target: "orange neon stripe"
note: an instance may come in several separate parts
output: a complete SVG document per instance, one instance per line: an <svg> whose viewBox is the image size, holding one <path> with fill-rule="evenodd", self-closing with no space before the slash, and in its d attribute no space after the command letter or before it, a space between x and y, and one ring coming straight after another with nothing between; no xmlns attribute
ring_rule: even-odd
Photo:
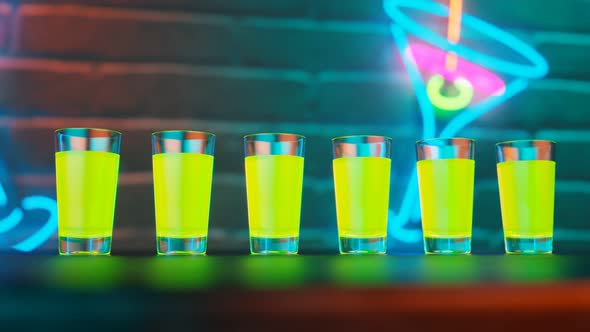
<svg viewBox="0 0 590 332"><path fill-rule="evenodd" d="M450 0L449 9L448 27L447 34L447 38L450 43L456 44L460 41L461 31L462 6L463 0ZM449 51L446 58L446 68L451 71L455 70L457 66L457 55Z"/></svg>

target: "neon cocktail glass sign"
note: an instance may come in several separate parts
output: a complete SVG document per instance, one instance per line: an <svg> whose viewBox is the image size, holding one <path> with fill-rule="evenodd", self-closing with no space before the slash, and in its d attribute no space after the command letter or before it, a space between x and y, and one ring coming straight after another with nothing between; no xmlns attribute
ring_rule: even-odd
<svg viewBox="0 0 590 332"><path fill-rule="evenodd" d="M459 22L467 29L470 29L486 37L488 43L498 43L525 59L524 63L501 57L496 57L466 46L459 42L459 33L457 26L449 27L449 34L445 37L410 17L408 10L445 18L452 16L447 6L430 0L384 0L383 4L385 12L392 20L390 30L416 95L422 120L422 138L443 137L452 137L476 119L485 114L526 88L529 79L541 78L546 75L548 68L547 62L537 51L511 34L493 25L473 16L463 13L453 19L449 19L449 24ZM421 241L421 235L419 231L404 228L417 213L418 205L416 170L415 168L406 188L400 208L397 212L390 211L390 233L394 238L408 243ZM452 111L452 116L441 129L437 130L436 116L438 110ZM455 91L454 95L446 96L441 92L445 85L451 85ZM500 75L504 75L511 80L507 83ZM413 38L411 44L408 37Z"/></svg>

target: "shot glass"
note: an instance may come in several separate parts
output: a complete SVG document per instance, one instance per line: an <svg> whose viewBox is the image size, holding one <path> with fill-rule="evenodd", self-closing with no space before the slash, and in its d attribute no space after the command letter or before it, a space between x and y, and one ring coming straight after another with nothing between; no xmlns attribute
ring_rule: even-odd
<svg viewBox="0 0 590 332"><path fill-rule="evenodd" d="M497 168L505 244L507 254L552 254L553 244L555 170L555 142L540 140L523 140L497 143Z"/></svg>
<svg viewBox="0 0 590 332"><path fill-rule="evenodd" d="M59 251L60 255L110 255L118 175L121 133L112 130L88 128L66 128L55 131L56 186L58 213L58 223Z"/></svg>
<svg viewBox="0 0 590 332"><path fill-rule="evenodd" d="M475 140L463 138L436 138L418 141L416 145L417 159L417 167L425 254L471 254L472 223L475 162L474 158Z"/></svg>
<svg viewBox="0 0 590 332"><path fill-rule="evenodd" d="M333 138L333 168L337 217L339 240L339 249L341 254L385 254L387 247L387 225L390 182L391 161L390 157L391 143L391 138L380 136L347 136Z"/></svg>
<svg viewBox="0 0 590 332"><path fill-rule="evenodd" d="M156 224L157 254L162 255L198 255L206 253L210 204L214 159L214 151L215 135L205 132L178 130L156 132L152 134L152 154Z"/></svg>
<svg viewBox="0 0 590 332"><path fill-rule="evenodd" d="M244 136L245 156L245 165L250 241L250 249L252 254L297 254L299 245L299 235L304 159L305 137L293 134L277 133L263 133Z"/></svg>

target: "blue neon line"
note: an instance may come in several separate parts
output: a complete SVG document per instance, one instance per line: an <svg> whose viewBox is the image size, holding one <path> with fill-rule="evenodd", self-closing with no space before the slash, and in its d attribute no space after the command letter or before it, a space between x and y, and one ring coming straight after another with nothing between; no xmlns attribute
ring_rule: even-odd
<svg viewBox="0 0 590 332"><path fill-rule="evenodd" d="M433 137L436 133L436 127L434 110L427 95L425 83L408 50L408 43L404 30L409 31L429 43L444 50L454 52L458 55L482 66L500 72L527 78L539 78L547 74L548 68L547 62L537 51L510 34L486 22L464 13L462 19L465 25L498 41L529 59L533 65L524 65L503 60L483 54L457 44L450 44L448 40L414 21L400 11L399 6L422 10L435 15L444 17L448 16L448 7L435 2L419 0L384 0L384 9L397 25L391 25L391 31L416 95L422 117L423 129L423 138ZM420 232L402 228L413 217L412 210L418 208L417 171L414 166L398 214L390 210L390 226L389 233L395 238L406 243L415 243L421 240ZM520 78L507 85L503 95L490 97L479 104L466 109L449 123L441 132L441 136L453 136L470 123L526 88L528 81Z"/></svg>
<svg viewBox="0 0 590 332"><path fill-rule="evenodd" d="M527 80L521 79L513 82L506 86L505 92L502 96L491 97L477 105L464 110L461 114L451 121L442 131L440 136L445 137L450 137L454 135L474 120L483 115L502 103L525 89L528 84ZM416 168L413 168L411 178L407 185L405 194L399 211L397 215L393 214L395 220L390 225L390 232L392 236L404 243L414 243L420 240L419 232L405 230L402 226L407 224L411 217L411 213L412 209L417 209L418 205L417 199L417 179Z"/></svg>
<svg viewBox="0 0 590 332"><path fill-rule="evenodd" d="M524 79L517 79L506 86L505 94L498 96L492 96L478 104L463 110L462 113L457 116L452 120L448 124L442 131L440 135L442 137L454 137L460 130L464 128L470 123L517 94L525 89L528 85L528 81Z"/></svg>
<svg viewBox="0 0 590 332"><path fill-rule="evenodd" d="M429 138L434 136L436 132L435 113L426 92L426 86L416 65L409 50L409 45L404 31L395 25L391 25L391 30L399 53L410 78L411 83L417 98L420 112L421 112L423 128L422 138ZM416 168L414 167L400 206L398 213L391 213L392 218L389 231L392 236L402 242L407 243L414 243L420 240L420 232L416 230L411 231L403 229L403 226L407 224L412 215L412 210L417 208L417 175Z"/></svg>
<svg viewBox="0 0 590 332"><path fill-rule="evenodd" d="M406 36L402 29L395 25L391 25L391 31L392 33L402 60L408 73L417 98L420 110L422 114L423 132L422 138L429 138L435 136L436 128L434 113L432 106L426 92L426 87L419 71L412 56Z"/></svg>
<svg viewBox="0 0 590 332"><path fill-rule="evenodd" d="M15 227L22 221L23 217L23 213L21 209L17 208L13 209L10 214L1 220L0 221L0 233L4 233L14 228Z"/></svg>
<svg viewBox="0 0 590 332"><path fill-rule="evenodd" d="M402 201L398 214L397 213L398 218L402 220L404 224L408 222L412 215L412 209L417 207L417 201L416 200L418 193L417 186L418 188L417 177L417 171L415 166L412 171L410 179L408 182L405 194Z"/></svg>
<svg viewBox="0 0 590 332"><path fill-rule="evenodd" d="M531 61L533 66L517 64L488 56L462 46L449 43L446 39L414 22L394 7L389 12L386 4L394 2L385 0L386 11L387 11L401 26L432 44L444 50L451 51L474 62L500 72L527 77L540 77L546 74L548 67L545 59L533 49L513 36L488 23L466 14L462 15L465 25L469 26L502 42ZM422 114L423 131L422 138L434 137L436 131L436 126L433 108L427 96L424 82L408 50L408 43L404 31L400 28L393 25L391 29L418 100L419 107ZM528 82L522 78L508 85L504 95L497 97L491 97L487 100L466 110L459 116L452 120L441 132L441 136L452 136L476 119L526 88ZM25 210L42 209L49 212L49 218L45 225L27 239L13 246L14 249L27 252L33 250L49 239L57 227L57 213L55 201L49 197L37 196L31 196L24 199L22 203ZM394 236L405 242L411 243L418 242L420 238L420 232L406 230L402 228L412 217L412 209L417 207L417 181L416 170L414 167L395 223L392 223ZM405 3L406 7L421 9L439 16L447 16L447 8L437 3L414 0L410 2L398 1L400 3ZM0 224L0 234L15 227L23 219L23 210L16 208ZM0 205L4 206L7 202L7 198L4 188L0 186Z"/></svg>
<svg viewBox="0 0 590 332"><path fill-rule="evenodd" d="M47 222L34 234L23 241L13 246L14 249L24 252L30 252L38 247L50 238L57 228L57 210L56 201L51 198L43 196L30 196L23 199L22 205L25 210L41 209L49 212L49 216Z"/></svg>
<svg viewBox="0 0 590 332"><path fill-rule="evenodd" d="M450 137L454 135L470 123L476 119L525 89L527 85L527 80L521 79L513 82L506 86L506 90L503 95L495 97L491 97L477 105L466 109L446 126L441 133L440 137ZM414 243L417 237L415 233L419 233L405 231L400 233L401 226L406 225L411 218L411 211L418 208L417 195L417 179L416 168L414 168L398 213L395 217L395 222L391 223L391 228L390 233L397 239L405 243Z"/></svg>
<svg viewBox="0 0 590 332"><path fill-rule="evenodd" d="M11 211L9 215L0 220L0 233L4 233L12 229L18 225L22 221L23 217L23 213L21 209L17 208ZM3 185L0 183L0 206L4 207L7 203L7 196Z"/></svg>
<svg viewBox="0 0 590 332"><path fill-rule="evenodd" d="M417 243L422 241L422 232L418 229L408 229L404 228L408 219L405 220L407 221L403 223L397 222L389 222L389 232L390 236L401 242L409 244ZM394 212L390 209L389 214L390 220L398 220L400 216L396 216ZM417 212L420 213L420 211Z"/></svg>
<svg viewBox="0 0 590 332"><path fill-rule="evenodd" d="M546 75L548 68L546 60L534 49L519 39L495 26L468 14L461 15L463 24L503 44L529 60L532 65L524 65L500 59L476 51L460 44L452 44L444 37L413 20L402 12L399 7L405 7L423 11L437 16L448 17L448 7L432 1L416 0L384 0L384 7L385 11L391 19L405 30L433 45L444 50L454 52L459 56L480 65L502 73L529 78L540 78Z"/></svg>
<svg viewBox="0 0 590 332"><path fill-rule="evenodd" d="M0 206L6 206L7 202L7 197L6 192L3 185L0 184Z"/></svg>

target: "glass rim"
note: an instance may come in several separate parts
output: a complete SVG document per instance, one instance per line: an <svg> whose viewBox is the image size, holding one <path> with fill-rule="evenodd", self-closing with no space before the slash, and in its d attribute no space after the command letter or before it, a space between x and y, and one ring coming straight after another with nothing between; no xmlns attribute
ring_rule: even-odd
<svg viewBox="0 0 590 332"><path fill-rule="evenodd" d="M307 138L303 135L291 133L271 132L264 132L262 133L257 133L247 134L243 136L243 139L246 140L253 139L257 137L276 136L283 136L287 137L292 138L291 140L283 141L280 142L295 142L303 139L304 140ZM272 141L267 141L270 142Z"/></svg>
<svg viewBox="0 0 590 332"><path fill-rule="evenodd" d="M368 142L363 144L368 144L388 142L392 142L393 140L391 137L383 135L343 135L345 136L340 136L332 138L331 141L334 143L347 143L354 144L354 142L346 142L347 139L360 138L378 138L382 139L382 141L374 142Z"/></svg>
<svg viewBox="0 0 590 332"><path fill-rule="evenodd" d="M555 153L556 147L556 142L550 140L528 139L523 140L515 140L500 142L495 145L496 153L496 160L498 164L511 161L520 161L543 160L556 161L556 157Z"/></svg>
<svg viewBox="0 0 590 332"><path fill-rule="evenodd" d="M102 128L88 127L68 127L64 128L61 128L54 130L54 133L72 137L85 137L87 136L74 135L66 132L69 131L84 130L88 130L96 132L109 133L108 137L113 137L122 136L122 132L115 130Z"/></svg>
<svg viewBox="0 0 590 332"><path fill-rule="evenodd" d="M159 137L161 134L172 133L185 133L198 134L202 134L206 137L216 137L216 135L210 132L205 131L191 130L184 130L178 129L180 130L162 130L153 132L152 131L151 136ZM194 138L186 138L182 140L197 140Z"/></svg>
<svg viewBox="0 0 590 332"><path fill-rule="evenodd" d="M477 141L474 139L462 137L441 137L439 138L430 138L418 140L416 142L417 145L428 145L429 142L436 142L452 140L457 140L463 142L475 143Z"/></svg>
<svg viewBox="0 0 590 332"><path fill-rule="evenodd" d="M499 142L495 144L495 146L500 147L506 146L510 146L514 144L535 143L545 143L551 145L555 145L556 141L551 140L535 139L524 139L520 140L512 140Z"/></svg>

